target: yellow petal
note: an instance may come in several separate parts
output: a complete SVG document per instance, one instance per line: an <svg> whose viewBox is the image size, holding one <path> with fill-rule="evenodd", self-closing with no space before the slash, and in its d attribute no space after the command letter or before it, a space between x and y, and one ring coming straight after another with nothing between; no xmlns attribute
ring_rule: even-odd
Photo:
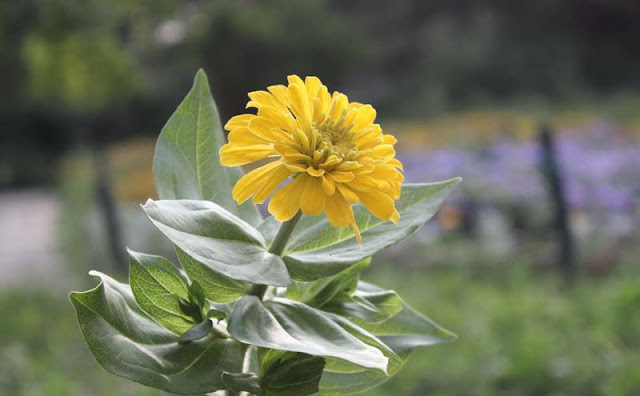
<svg viewBox="0 0 640 396"><path fill-rule="evenodd" d="M282 155L284 156L293 155L297 155L301 154L300 149L297 144L286 144L278 142L274 144L274 148ZM305 156L309 159L311 157Z"/></svg>
<svg viewBox="0 0 640 396"><path fill-rule="evenodd" d="M349 182L354 179L355 175L351 172L335 171L331 171L331 172L327 174L336 182L340 183L344 183Z"/></svg>
<svg viewBox="0 0 640 396"><path fill-rule="evenodd" d="M289 75L288 77L287 75L287 80L290 85L293 84L298 84L304 86L305 84L304 82L299 76L295 75Z"/></svg>
<svg viewBox="0 0 640 396"><path fill-rule="evenodd" d="M388 144L381 144L374 147L370 155L373 157L380 158L389 159L389 160L395 156L395 151L392 145Z"/></svg>
<svg viewBox="0 0 640 396"><path fill-rule="evenodd" d="M250 114L241 114L243 115L238 115L233 117L225 124L224 129L229 130L229 131L237 127L247 127L250 121L256 115Z"/></svg>
<svg viewBox="0 0 640 396"><path fill-rule="evenodd" d="M229 143L235 146L247 145L266 144L270 143L270 142L254 134L249 128L245 127L234 127L228 135Z"/></svg>
<svg viewBox="0 0 640 396"><path fill-rule="evenodd" d="M331 102L331 97L326 86L322 85L319 90L317 95L314 101L313 109L314 113L314 121L318 125L322 124L327 115Z"/></svg>
<svg viewBox="0 0 640 396"><path fill-rule="evenodd" d="M258 168L243 176L235 185L232 192L233 199L240 204L244 202L252 196L264 183L266 177L271 174L272 171L283 166L281 161L277 161Z"/></svg>
<svg viewBox="0 0 640 396"><path fill-rule="evenodd" d="M344 161L338 165L336 169L339 171L347 172L348 171L353 171L358 169L362 167L362 164L359 163L355 161Z"/></svg>
<svg viewBox="0 0 640 396"><path fill-rule="evenodd" d="M381 135L377 135L373 134L372 135L368 135L366 138L358 140L356 143L357 148L360 150L367 150L375 147L378 145L383 144L384 139Z"/></svg>
<svg viewBox="0 0 640 396"><path fill-rule="evenodd" d="M249 125L249 129L258 136L266 140L273 142L293 142L289 135L276 125L271 119L265 117L257 116L250 121Z"/></svg>
<svg viewBox="0 0 640 396"><path fill-rule="evenodd" d="M272 94L282 103L286 106L289 106L289 102L287 90L287 87L283 85L275 85L267 87L268 91Z"/></svg>
<svg viewBox="0 0 640 396"><path fill-rule="evenodd" d="M282 156L290 163L308 163L311 159L312 158L307 155L298 153L293 153L289 154L286 154Z"/></svg>
<svg viewBox="0 0 640 396"><path fill-rule="evenodd" d="M307 168L307 166L302 164L298 164L285 162L284 166L290 171L296 173L306 172Z"/></svg>
<svg viewBox="0 0 640 396"><path fill-rule="evenodd" d="M329 221L333 226L337 226L344 227L350 225L349 213L348 213L351 209L351 205L346 201L342 195L336 193L336 194L326 198L326 214Z"/></svg>
<svg viewBox="0 0 640 396"><path fill-rule="evenodd" d="M265 91L255 91L248 94L251 100L247 105L247 107L254 107L259 109L264 106L269 106L277 109L281 111L287 111L285 104L281 102L273 95L269 92Z"/></svg>
<svg viewBox="0 0 640 396"><path fill-rule="evenodd" d="M348 103L348 99L345 95L336 92L334 95L330 110L328 116L336 122L340 120L346 107Z"/></svg>
<svg viewBox="0 0 640 396"><path fill-rule="evenodd" d="M300 148L302 152L308 153L310 149L310 142L308 138L308 137L304 131L300 129L296 129L293 134L294 137L296 142L300 145Z"/></svg>
<svg viewBox="0 0 640 396"><path fill-rule="evenodd" d="M303 126L306 129L310 128L312 116L311 115L311 109L308 96L304 84L290 84L288 87L288 93L291 106L295 116L301 121Z"/></svg>
<svg viewBox="0 0 640 396"><path fill-rule="evenodd" d="M365 192L361 191L356 191L361 201L368 210L375 216L383 220L390 220L396 211L394 204L394 200L390 197L382 192L378 191Z"/></svg>
<svg viewBox="0 0 640 396"><path fill-rule="evenodd" d="M307 171L308 174L314 177L319 177L321 176L326 172L322 169L317 169L312 166L309 166L306 171Z"/></svg>
<svg viewBox="0 0 640 396"><path fill-rule="evenodd" d="M311 76L305 77L305 85L309 99L310 106L313 108L314 102L322 85L321 81L317 77Z"/></svg>
<svg viewBox="0 0 640 396"><path fill-rule="evenodd" d="M385 144L389 144L393 145L397 143L397 139L393 136L388 134L384 135L383 136L383 140Z"/></svg>
<svg viewBox="0 0 640 396"><path fill-rule="evenodd" d="M293 131L296 127L296 123L288 110L286 108L284 111L270 106L265 106L260 108L258 112L258 116L267 118L273 122L274 126L287 131Z"/></svg>
<svg viewBox="0 0 640 396"><path fill-rule="evenodd" d="M353 204L359 202L360 200L357 194L346 185L344 184L337 184L336 186L345 199L349 202Z"/></svg>
<svg viewBox="0 0 640 396"><path fill-rule="evenodd" d="M380 180L392 180L396 178L399 172L394 166L385 164L380 164L375 166L374 170L369 174L370 176Z"/></svg>
<svg viewBox="0 0 640 396"><path fill-rule="evenodd" d="M356 237L359 243L363 242L351 206L340 194L337 193L326 198L326 214L329 221L333 226L338 226L343 227L351 225L354 231Z"/></svg>
<svg viewBox="0 0 640 396"><path fill-rule="evenodd" d="M399 221L400 216L398 211L396 209L390 218L390 221L397 225Z"/></svg>
<svg viewBox="0 0 640 396"><path fill-rule="evenodd" d="M306 180L301 197L300 206L303 213L307 215L320 215L323 211L325 207L326 195L323 190L322 185L322 180L318 178L306 175L301 175L300 178L304 177Z"/></svg>
<svg viewBox="0 0 640 396"><path fill-rule="evenodd" d="M283 222L292 219L300 208L300 199L306 179L302 177L295 177L293 181L276 192L272 197L269 203L268 210L278 222Z"/></svg>
<svg viewBox="0 0 640 396"><path fill-rule="evenodd" d="M379 185L378 181L366 175L360 175L347 183L352 190L359 192L361 191L366 192L370 192L374 191L378 189Z"/></svg>
<svg viewBox="0 0 640 396"><path fill-rule="evenodd" d="M291 176L291 173L281 162L280 165L271 170L269 173L264 175L262 185L257 190L253 198L253 202L256 204L260 204L264 202L272 192L290 176Z"/></svg>
<svg viewBox="0 0 640 396"><path fill-rule="evenodd" d="M402 164L398 159L394 158L389 160L388 159L387 163L396 167L397 169L398 167L401 171L403 169L403 165Z"/></svg>
<svg viewBox="0 0 640 396"><path fill-rule="evenodd" d="M336 155L330 155L325 162L320 165L321 167L322 168L326 170L331 168L335 166L341 162L341 158L340 160Z"/></svg>
<svg viewBox="0 0 640 396"><path fill-rule="evenodd" d="M335 182L331 179L327 177L323 176L322 179L322 184L325 194L329 195L333 195L335 192L336 186Z"/></svg>
<svg viewBox="0 0 640 396"><path fill-rule="evenodd" d="M247 146L235 146L228 144L220 148L220 161L223 166L237 166L247 164L262 159L278 153L274 150L272 145L263 144Z"/></svg>

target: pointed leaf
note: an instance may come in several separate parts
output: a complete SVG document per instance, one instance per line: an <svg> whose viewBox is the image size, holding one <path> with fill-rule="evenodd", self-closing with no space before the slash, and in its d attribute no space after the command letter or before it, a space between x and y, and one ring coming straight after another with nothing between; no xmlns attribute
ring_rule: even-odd
<svg viewBox="0 0 640 396"><path fill-rule="evenodd" d="M189 316L184 313L180 306L179 300L188 296L187 283L178 270L169 261L162 257L139 253L129 250L131 260L129 279L134 297L138 305L150 316L169 330L176 334L181 334L188 330L194 323Z"/></svg>
<svg viewBox="0 0 640 396"><path fill-rule="evenodd" d="M207 318L215 319L218 321L225 319L226 315L226 313L216 309L211 309L206 313Z"/></svg>
<svg viewBox="0 0 640 396"><path fill-rule="evenodd" d="M388 347L380 348L375 344L388 359L388 364L386 373L353 364L349 362L335 359L327 359L320 386L322 395L342 395L356 393L375 387L384 382L397 373L406 362ZM347 319L341 318L343 320L350 323ZM364 338L363 341L368 342Z"/></svg>
<svg viewBox="0 0 640 396"><path fill-rule="evenodd" d="M317 393L319 389L319 384L325 364L324 358L301 353L283 353L271 350L272 351L280 354L280 357L271 361L269 365L261 366L264 372L260 380L262 387L266 390L268 395L279 396L304 396Z"/></svg>
<svg viewBox="0 0 640 396"><path fill-rule="evenodd" d="M240 392L245 391L258 396L262 396L264 394L260 384L260 379L256 374L252 373L232 373L224 372L221 378L225 385L231 390L236 392Z"/></svg>
<svg viewBox="0 0 640 396"><path fill-rule="evenodd" d="M144 313L137 305L129 286L116 281L106 275L94 271L90 272L102 281L95 288L85 292L72 292L70 299L76 310L78 321L86 342L95 358L107 371L142 384L169 392L184 394L195 394L211 392L225 388L220 378L224 371L241 371L243 355L243 349L237 341L210 337L183 345L176 343L177 337Z"/></svg>
<svg viewBox="0 0 640 396"><path fill-rule="evenodd" d="M178 343L184 344L193 341L199 340L207 336L211 332L213 325L210 319L205 319L205 320L195 325L188 330L178 338Z"/></svg>
<svg viewBox="0 0 640 396"><path fill-rule="evenodd" d="M291 286L287 288L286 297L290 299L302 302L310 306L318 308L322 306L334 298L336 295L341 293L349 295L355 290L359 277L359 273L368 267L371 260L369 257L354 264L336 275L309 282L294 281Z"/></svg>
<svg viewBox="0 0 640 396"><path fill-rule="evenodd" d="M286 268L280 257L267 252L262 235L252 226L213 202L184 200L174 201L158 201L148 200L143 209L153 224L168 238L185 253L214 271L231 278L256 284L286 286L290 284L290 279Z"/></svg>
<svg viewBox="0 0 640 396"><path fill-rule="evenodd" d="M205 307L206 300L205 293L203 289L200 285L197 280L192 280L192 284L188 288L188 293L189 301L193 304L201 308Z"/></svg>
<svg viewBox="0 0 640 396"><path fill-rule="evenodd" d="M179 298L179 304L180 308L184 314L190 317L195 323L199 323L202 319L202 308L195 304L185 299Z"/></svg>
<svg viewBox="0 0 640 396"><path fill-rule="evenodd" d="M359 393L379 385L397 373L408 359L412 351L416 348L454 340L456 336L442 328L414 310L405 303L393 291L389 291L368 283L360 281L354 296L367 299L367 304L371 304L381 311L388 310L383 307L389 303L388 296L395 295L391 298L393 309L387 312L392 312L398 309L398 299L400 303L400 311L388 319L378 323L371 323L370 318L358 318L359 313L354 314L350 309L344 313L350 315L350 320L374 334L395 352L400 357L400 361L390 358L388 376L381 375L379 371L354 367L349 367L343 362L328 361L320 385L321 390L320 394L324 396L335 396ZM331 308L332 302L323 307L323 309Z"/></svg>
<svg viewBox="0 0 640 396"><path fill-rule="evenodd" d="M386 374L377 370L365 368L346 362L335 359L327 359L326 365L319 385L320 391L319 395L330 396L339 396L357 393L373 388L385 382L399 371L403 366L406 361L396 355L395 353L386 351L383 348L383 353L389 358L388 371Z"/></svg>
<svg viewBox="0 0 640 396"><path fill-rule="evenodd" d="M223 303L234 301L243 296L248 287L247 283L235 280L220 274L214 271L209 267L192 258L178 247L176 247L177 256L182 266L190 279L197 279L204 290L206 298L214 302Z"/></svg>
<svg viewBox="0 0 640 396"><path fill-rule="evenodd" d="M400 356L406 356L416 348L433 345L445 342L450 342L456 339L456 335L443 328L425 316L421 314L404 302L401 311L389 319L380 323L372 324L362 320L354 319L354 322L377 336ZM383 288L361 281L358 286L358 292L378 293L385 292Z"/></svg>
<svg viewBox="0 0 640 396"><path fill-rule="evenodd" d="M375 337L341 317L312 308L304 304L282 298L261 302L256 296L245 296L237 303L229 320L228 330L234 338L244 343L266 348L305 353L318 356L336 357L365 367L386 371L388 360L377 347L386 348ZM376 344L375 348L369 344Z"/></svg>
<svg viewBox="0 0 640 396"><path fill-rule="evenodd" d="M362 235L363 243L358 243L351 228L335 227L331 226L325 216L303 216L284 252L284 260L293 279L309 281L336 274L354 263L371 256L389 246L409 237L436 213L443 201L461 180L458 178L443 182L424 184L405 184L402 188L402 196L396 203L396 207L400 214L400 220L398 225L376 218L360 204L354 206L354 213ZM260 227L265 233L273 227L262 223ZM276 221L269 218L268 222Z"/></svg>
<svg viewBox="0 0 640 396"><path fill-rule="evenodd" d="M378 323L388 319L395 315L403 309L403 302L396 292L391 290L386 290L377 292L364 292L360 291L350 297L343 298L336 301L331 301L322 307L323 310L347 317L360 319L370 323Z"/></svg>
<svg viewBox="0 0 640 396"><path fill-rule="evenodd" d="M251 224L256 225L262 220L257 208L249 202L239 206L233 201L231 192L233 187L242 174L241 168L230 168L220 165L219 150L225 142L224 134L217 109L209 88L207 77L203 70L199 70L195 77L193 86L187 95L162 130L157 142L153 167L154 179L159 199L178 199L211 200Z"/></svg>

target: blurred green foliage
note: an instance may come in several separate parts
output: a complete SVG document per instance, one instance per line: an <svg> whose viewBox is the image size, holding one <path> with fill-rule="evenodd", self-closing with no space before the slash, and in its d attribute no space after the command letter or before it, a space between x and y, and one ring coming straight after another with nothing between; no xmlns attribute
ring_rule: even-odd
<svg viewBox="0 0 640 396"><path fill-rule="evenodd" d="M510 267L496 267L479 272L473 268L426 271L392 268L392 262L382 258L373 263L365 279L394 288L418 309L428 311L433 318L455 330L460 337L456 342L417 352L398 375L375 391L369 391L366 395L525 395L556 394L625 396L640 393L640 292L637 287L640 275L626 266L608 278L585 281L574 290L559 290L555 277L539 274L532 278L517 261ZM4 291L0 295L0 314L11 319L0 323L0 336L5 341L0 349L0 388L12 395L140 395L156 395L157 392L115 377L102 370L94 361L84 346L69 304L60 297L44 293Z"/></svg>
<svg viewBox="0 0 640 396"><path fill-rule="evenodd" d="M0 326L0 337L5 340L0 348L0 387L5 395L26 396L49 395L55 396L72 395L150 395L157 396L157 391L143 388L127 381L116 378L104 371L96 369L92 356L86 348L78 348L84 343L72 310L64 297L44 291L14 291L3 289L0 293L0 312L12 320L3 320Z"/></svg>
<svg viewBox="0 0 640 396"><path fill-rule="evenodd" d="M640 344L636 336L640 333L640 292L637 287L639 274L617 274L607 279L587 280L574 290L560 290L558 279L542 274L532 277L523 262L513 261L510 268L493 268L480 273L472 268L434 273L411 272L400 275L378 262L372 279L390 283L407 295L408 302L430 312L433 317L456 331L460 338L454 343L416 354L402 372L372 395L400 394L405 395L530 395L553 394L588 395L631 395L640 393Z"/></svg>
<svg viewBox="0 0 640 396"><path fill-rule="evenodd" d="M382 117L419 118L461 108L502 105L517 102L546 106L560 103L593 102L596 109L611 96L633 100L640 87L640 54L636 49L640 34L637 24L640 10L634 0L587 2L581 0L512 2L501 0L486 1L358 0L354 1L316 0L297 2L282 0L243 1L165 0L1 0L0 5L0 118L4 124L0 140L0 187L47 183L52 179L51 160L72 145L103 142L143 134L155 136L198 67L204 67L211 77L212 87L224 119L243 110L247 92L285 81L286 74L319 75L328 86L345 92L355 99L373 103Z"/></svg>
<svg viewBox="0 0 640 396"><path fill-rule="evenodd" d="M139 84L136 70L125 52L110 37L97 34L73 34L55 41L36 36L26 37L24 44L24 59L29 69L31 93L42 100L60 101L70 108L80 111L92 110L135 91Z"/></svg>

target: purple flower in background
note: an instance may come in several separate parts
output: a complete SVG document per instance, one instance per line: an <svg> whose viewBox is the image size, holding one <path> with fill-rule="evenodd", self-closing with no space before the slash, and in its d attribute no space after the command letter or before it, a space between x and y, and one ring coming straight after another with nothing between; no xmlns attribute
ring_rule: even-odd
<svg viewBox="0 0 640 396"><path fill-rule="evenodd" d="M535 205L538 200L547 198L546 187L540 171L540 149L537 141L520 141L502 138L502 139L482 147L470 149L460 148L443 148L425 151L408 151L397 154L405 168L406 182L418 182L442 180L455 176L461 176L466 180L456 195L458 199L468 196L488 202L516 202ZM640 140L623 135L614 126L604 123L598 123L582 131L568 129L556 132L556 150L561 171L563 175L564 187L568 204L575 209L599 209L615 211L633 211L637 207L640 193Z"/></svg>

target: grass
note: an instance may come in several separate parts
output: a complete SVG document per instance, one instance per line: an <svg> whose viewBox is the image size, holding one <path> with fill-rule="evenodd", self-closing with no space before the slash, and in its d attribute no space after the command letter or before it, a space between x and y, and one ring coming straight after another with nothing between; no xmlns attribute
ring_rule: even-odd
<svg viewBox="0 0 640 396"><path fill-rule="evenodd" d="M537 395L542 394L627 395L640 393L640 304L639 275L632 271L622 271L601 279L583 279L574 290L562 290L553 273L532 274L517 262L506 268L493 268L480 272L463 267L427 271L415 269L393 268L391 263L378 258L364 277L368 280L398 291L410 304L459 335L459 341L418 351L399 374L380 388L366 393L370 395ZM65 297L40 291L13 291L0 292L0 336L4 341L0 351L0 388L12 395L158 395L158 392L108 374L97 365L84 345L71 307Z"/></svg>
<svg viewBox="0 0 640 396"><path fill-rule="evenodd" d="M34 396L43 395L58 396L80 395L111 396L116 395L157 396L158 392L113 376L102 370L92 358L81 337L72 307L65 297L42 291L24 289L0 291L0 314L3 319L0 323L0 337L3 341L0 350L0 388L3 394L17 396Z"/></svg>
<svg viewBox="0 0 640 396"><path fill-rule="evenodd" d="M637 274L618 274L602 279L584 279L574 290L562 290L554 274L531 274L519 263L512 263L512 268L492 269L482 274L469 270L439 270L435 272L391 270L390 264L379 263L367 279L397 290L412 305L458 335L457 342L417 351L400 374L369 395L458 395L463 394L486 395L538 395L542 394L593 395L640 395L640 292ZM502 272L494 276L491 271Z"/></svg>

